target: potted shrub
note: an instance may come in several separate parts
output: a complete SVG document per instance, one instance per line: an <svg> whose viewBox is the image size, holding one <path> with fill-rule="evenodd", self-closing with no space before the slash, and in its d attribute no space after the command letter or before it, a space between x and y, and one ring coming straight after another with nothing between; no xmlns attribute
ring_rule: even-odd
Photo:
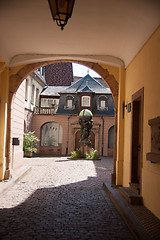
<svg viewBox="0 0 160 240"><path fill-rule="evenodd" d="M81 159L96 160L100 160L97 150L94 150L93 148L89 150L91 151L88 153L83 154L80 149L78 149L75 151L71 152L71 154L70 158L73 159Z"/></svg>
<svg viewBox="0 0 160 240"><path fill-rule="evenodd" d="M24 133L23 149L24 151L24 156L27 157L31 157L33 156L33 152L34 154L37 150L36 146L38 141L41 141L35 136L34 132L28 131L30 132Z"/></svg>

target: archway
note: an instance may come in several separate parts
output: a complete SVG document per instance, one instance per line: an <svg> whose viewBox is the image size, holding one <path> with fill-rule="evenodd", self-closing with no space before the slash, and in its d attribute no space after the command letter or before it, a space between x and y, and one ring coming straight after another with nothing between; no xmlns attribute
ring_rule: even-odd
<svg viewBox="0 0 160 240"><path fill-rule="evenodd" d="M61 62L75 62L81 64L90 68L98 73L104 80L110 88L113 96L115 107L115 135L114 150L115 148L114 155L114 175L115 173L115 166L117 155L117 140L116 142L117 134L117 119L118 99L118 87L119 89L118 83L113 75L109 73L107 69L103 68L100 64L92 62L73 60L58 60L56 61L51 61L34 63L25 65L25 66L20 67L18 71L10 76L9 100L8 117L8 154L9 156L7 162L7 168L5 169L9 170L9 165L11 157L10 142L10 123L11 117L10 113L11 107L11 102L13 95L16 91L21 82L30 74L38 68L39 68L46 65Z"/></svg>
<svg viewBox="0 0 160 240"><path fill-rule="evenodd" d="M60 155L62 151L62 141L63 131L62 127L59 123L55 122L47 122L43 124L40 129L40 150L39 148L40 153L50 155L48 154L55 155Z"/></svg>

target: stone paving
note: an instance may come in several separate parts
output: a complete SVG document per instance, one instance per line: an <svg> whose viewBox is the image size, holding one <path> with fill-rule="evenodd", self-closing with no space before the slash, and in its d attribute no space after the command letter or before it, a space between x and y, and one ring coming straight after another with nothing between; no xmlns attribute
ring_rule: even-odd
<svg viewBox="0 0 160 240"><path fill-rule="evenodd" d="M55 239L70 240L74 239L91 240L100 240L107 239L111 240L118 239L135 239L132 235L107 195L104 196L102 188L103 182L110 182L110 175L112 171L113 162L112 158L103 158L99 161L81 160L69 160L65 157L41 158L23 159L26 166L32 166L32 171L24 177L9 190L0 196L0 239L49 239Z"/></svg>

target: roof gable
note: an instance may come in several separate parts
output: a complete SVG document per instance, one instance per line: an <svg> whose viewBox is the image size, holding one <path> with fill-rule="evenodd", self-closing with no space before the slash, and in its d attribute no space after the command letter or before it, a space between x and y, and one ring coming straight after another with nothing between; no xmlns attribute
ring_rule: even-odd
<svg viewBox="0 0 160 240"><path fill-rule="evenodd" d="M64 90L59 93L69 93L90 92L105 94L111 93L110 89L108 88L106 88L101 84L93 78L88 74L86 76L80 79Z"/></svg>

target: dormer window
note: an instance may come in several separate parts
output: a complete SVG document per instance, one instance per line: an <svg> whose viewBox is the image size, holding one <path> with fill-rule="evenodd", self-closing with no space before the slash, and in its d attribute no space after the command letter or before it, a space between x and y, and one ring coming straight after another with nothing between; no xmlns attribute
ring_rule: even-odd
<svg viewBox="0 0 160 240"><path fill-rule="evenodd" d="M73 100L71 99L67 99L67 106L66 104L67 108L71 109L73 106Z"/></svg>
<svg viewBox="0 0 160 240"><path fill-rule="evenodd" d="M100 100L100 107L101 109L105 109L106 105L106 101L104 100Z"/></svg>
<svg viewBox="0 0 160 240"><path fill-rule="evenodd" d="M67 97L66 95L66 105L65 103L64 109L74 109L75 108L74 97L72 95L68 95Z"/></svg>
<svg viewBox="0 0 160 240"><path fill-rule="evenodd" d="M82 96L82 105L81 103L82 107L90 107L91 103L91 97L89 96Z"/></svg>
<svg viewBox="0 0 160 240"><path fill-rule="evenodd" d="M98 110L108 110L108 108L107 104L108 106L107 101L107 97L105 96L100 96L98 100L98 104L97 107L98 105Z"/></svg>

